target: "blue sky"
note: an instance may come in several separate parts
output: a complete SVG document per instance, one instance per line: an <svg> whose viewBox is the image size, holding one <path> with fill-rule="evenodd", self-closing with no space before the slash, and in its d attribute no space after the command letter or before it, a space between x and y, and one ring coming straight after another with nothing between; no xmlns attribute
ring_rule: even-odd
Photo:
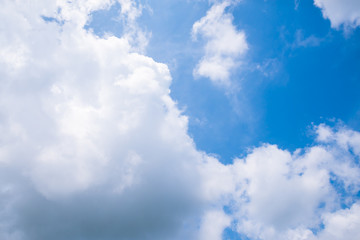
<svg viewBox="0 0 360 240"><path fill-rule="evenodd" d="M280 1L258 0L155 0L91 0L25 3L3 0L0 17L0 239L15 240L62 239L73 240L185 240L316 240L357 239L360 227L360 3L356 0L300 0Z"/></svg>
<svg viewBox="0 0 360 240"><path fill-rule="evenodd" d="M331 28L330 21L323 18L321 11L311 0L275 2L260 1L243 1L226 10L233 15L233 23L237 29L245 30L250 49L246 56L246 65L235 70L230 78L241 88L232 93L209 82L205 78L193 79L193 67L202 56L201 41L194 42L191 37L192 24L205 15L210 5L205 1L194 2L186 1L173 1L165 3L158 1L149 1L138 23L140 27L152 33L146 53L157 61L166 63L170 68L173 79L170 94L189 118L189 133L194 139L199 149L219 155L224 162L231 162L233 158L245 152L247 148L267 141L292 150L312 143L312 137L307 133L312 124L318 124L325 121L341 121L359 131L359 118L360 98L358 93L360 73L358 69L360 49L358 42L360 35L358 28L348 30ZM115 19L120 5L114 5L110 11L104 10L94 13L90 26L99 36L107 32L122 35L122 23Z"/></svg>

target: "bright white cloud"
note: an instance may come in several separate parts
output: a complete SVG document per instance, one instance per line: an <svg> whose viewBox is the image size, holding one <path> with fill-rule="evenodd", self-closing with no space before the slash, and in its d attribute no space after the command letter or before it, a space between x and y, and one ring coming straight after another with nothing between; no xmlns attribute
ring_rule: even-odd
<svg viewBox="0 0 360 240"><path fill-rule="evenodd" d="M126 34L121 38L111 36L100 38L83 29L92 11L110 7L111 1L63 1L58 4L41 1L27 5L17 1L2 1L0 49L4 58L0 66L0 192L1 196L0 225L1 239L104 239L175 239L182 226L197 210L202 199L198 192L199 184L196 166L200 164L204 156L196 151L192 140L187 134L187 118L182 115L169 95L171 79L167 66L135 52L132 39ZM122 13L132 15L134 4L127 5L121 1L124 6ZM45 21L42 16L57 19L56 21Z"/></svg>
<svg viewBox="0 0 360 240"><path fill-rule="evenodd" d="M360 169L357 160L359 156L357 150L360 145L358 139L359 133L343 127L331 128L323 124L316 127L317 141L312 147L297 150L293 153L268 144L252 149L248 155L241 159L236 159L232 165L222 165L214 159L209 159L207 165L202 168L204 175L208 174L208 178L204 177L204 194L214 201L215 206L228 206L231 210L226 219L231 218L235 230L253 239L273 240L278 239L337 239L352 234L356 236L355 231L360 226L355 212L358 208L356 201L360 186ZM213 221L214 231L222 226ZM342 210L343 205L349 206L350 210ZM318 234L313 233L314 228ZM321 228L322 223L326 228ZM337 228L332 227L337 224ZM335 221L339 221L338 225Z"/></svg>
<svg viewBox="0 0 360 240"><path fill-rule="evenodd" d="M235 230L253 239L273 240L278 239L320 239L324 236L333 236L333 239L339 239L336 234L346 236L359 227L358 218L352 217L356 214L343 214L344 210L341 210L341 204L345 204L356 210L358 208L354 201L360 189L360 169L356 162L359 156L356 150L359 146L358 137L359 133L342 127L336 130L325 125L321 125L315 128L318 134L318 143L312 147L298 150L293 153L280 149L274 145L264 145L254 149L245 158L235 160L234 164L225 166L221 172L227 172L227 174L218 174L219 182L227 182L225 186L233 186L222 194L227 197L222 199L224 205L228 204L232 210L232 221L237 223ZM341 215L338 233L331 232L333 222L337 214ZM315 235L310 229L318 229L320 235ZM321 230L320 225L325 223L325 230ZM344 226L350 226L347 230ZM337 188L343 186L341 190Z"/></svg>
<svg viewBox="0 0 360 240"><path fill-rule="evenodd" d="M359 203L356 203L349 209L340 210L336 212L327 214L324 217L324 223L325 227L323 231L319 235L318 240L335 240L342 239L355 240L359 238L360 234L360 207Z"/></svg>
<svg viewBox="0 0 360 240"><path fill-rule="evenodd" d="M346 27L354 28L360 26L360 1L356 0L314 0L314 4L322 10L323 16L331 21L331 26L334 28L338 28L343 25Z"/></svg>
<svg viewBox="0 0 360 240"><path fill-rule="evenodd" d="M244 55L248 48L245 33L236 29L232 22L233 16L229 13L225 12L226 8L235 3L234 1L220 1L214 3L210 10L207 12L206 16L202 18L193 25L192 33L195 40L199 35L206 40L205 50L205 54L198 64L194 71L194 75L197 76L208 77L212 81L218 84L228 86L230 83L230 75L232 70L237 66L241 64L240 57Z"/></svg>
<svg viewBox="0 0 360 240"><path fill-rule="evenodd" d="M330 143L335 144L342 147L345 150L349 150L353 151L356 155L360 156L360 133L343 127L339 129L336 131L328 126L324 124L320 124L316 129L316 131L318 135L317 139L319 142Z"/></svg>

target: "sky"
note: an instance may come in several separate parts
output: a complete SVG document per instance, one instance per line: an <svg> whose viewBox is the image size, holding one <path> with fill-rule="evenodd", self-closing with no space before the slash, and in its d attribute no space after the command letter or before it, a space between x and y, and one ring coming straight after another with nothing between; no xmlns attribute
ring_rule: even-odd
<svg viewBox="0 0 360 240"><path fill-rule="evenodd" d="M0 179L0 239L9 240L255 240L356 240L360 234L360 3L356 0L291 0L285 1L255 0L130 0L26 1L0 0Z"/></svg>

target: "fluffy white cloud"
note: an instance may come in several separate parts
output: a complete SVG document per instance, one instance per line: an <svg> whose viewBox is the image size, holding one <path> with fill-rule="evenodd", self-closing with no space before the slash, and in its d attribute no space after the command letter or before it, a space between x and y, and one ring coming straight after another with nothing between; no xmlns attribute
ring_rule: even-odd
<svg viewBox="0 0 360 240"><path fill-rule="evenodd" d="M328 126L324 124L320 124L316 129L317 137L317 139L319 142L336 144L342 148L347 151L349 150L353 151L355 155L360 156L360 133L344 127L341 127L336 131Z"/></svg>
<svg viewBox="0 0 360 240"><path fill-rule="evenodd" d="M318 239L323 240L331 240L344 239L355 240L359 238L360 234L360 207L359 203L356 203L349 209L340 210L334 213L329 213L324 216L324 221L325 227L323 231L319 235Z"/></svg>
<svg viewBox="0 0 360 240"><path fill-rule="evenodd" d="M206 42L205 49L205 54L198 64L194 71L194 76L201 76L210 78L210 80L218 84L228 86L230 83L230 75L232 69L241 64L240 57L244 55L248 48L245 33L236 29L232 22L233 18L231 14L225 12L226 8L235 3L237 1L219 1L214 3L210 10L207 12L206 16L202 18L193 25L192 33L195 40L198 35L204 38Z"/></svg>
<svg viewBox="0 0 360 240"><path fill-rule="evenodd" d="M360 189L360 170L357 160L359 156L357 150L360 145L358 138L360 133L341 127L335 130L325 125L320 125L316 128L318 143L312 147L297 150L293 153L280 149L276 146L267 144L253 149L244 159L236 159L233 164L225 166L217 173L219 185L213 185L213 189L220 185L227 186L226 191L221 193L224 197L220 200L230 207L232 221L237 224L235 230L251 239L262 239L266 240L279 239L338 239L351 234L358 228L359 222L354 213L358 208L354 202ZM355 210L340 210L344 204ZM336 229L332 227L338 219L339 223ZM312 233L315 228L319 234ZM326 229L320 228L323 223ZM336 233L332 233L333 228Z"/></svg>
<svg viewBox="0 0 360 240"><path fill-rule="evenodd" d="M331 21L331 26L334 28L339 28L342 24L346 27L350 27L354 28L360 25L360 2L357 0L314 0L314 4L322 10L323 16Z"/></svg>
<svg viewBox="0 0 360 240"><path fill-rule="evenodd" d="M184 232L180 233L183 225L197 211L201 211L199 204L204 200L199 194L200 183L196 168L205 157L195 149L192 139L187 136L187 118L182 115L169 95L170 75L167 66L135 52L132 39L126 34L121 38L110 36L101 39L83 28L93 11L110 7L111 1L71 1L24 3L17 1L2 1L0 35L2 59L0 66L0 192L1 196L0 225L1 239L161 239L176 239L176 235L187 236ZM122 14L128 14L131 21L134 4L127 5L122 1ZM52 20L45 21L41 16L45 16Z"/></svg>
<svg viewBox="0 0 360 240"><path fill-rule="evenodd" d="M205 216L203 218L201 227L199 233L199 240L220 240L222 239L222 235L225 228L230 226L231 220L232 219L223 212L224 211L218 210L212 210L208 212L207 212Z"/></svg>

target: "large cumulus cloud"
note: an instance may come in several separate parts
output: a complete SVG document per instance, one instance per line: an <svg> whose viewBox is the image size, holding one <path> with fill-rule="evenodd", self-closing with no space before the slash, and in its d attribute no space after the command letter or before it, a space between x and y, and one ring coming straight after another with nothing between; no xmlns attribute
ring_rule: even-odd
<svg viewBox="0 0 360 240"><path fill-rule="evenodd" d="M112 1L61 1L57 2L39 1L35 3L15 1L2 1L1 42L2 61L1 68L0 126L1 132L0 142L1 186L2 203L1 216L1 231L4 239L160 239L177 230L196 209L198 202L196 165L202 161L202 154L197 152L192 141L187 135L187 118L183 116L169 96L170 74L166 66L138 53L133 44L135 28L121 38L110 36L102 39L83 29L92 11L109 7ZM131 1L120 1L123 7L122 16L130 21L134 20Z"/></svg>

